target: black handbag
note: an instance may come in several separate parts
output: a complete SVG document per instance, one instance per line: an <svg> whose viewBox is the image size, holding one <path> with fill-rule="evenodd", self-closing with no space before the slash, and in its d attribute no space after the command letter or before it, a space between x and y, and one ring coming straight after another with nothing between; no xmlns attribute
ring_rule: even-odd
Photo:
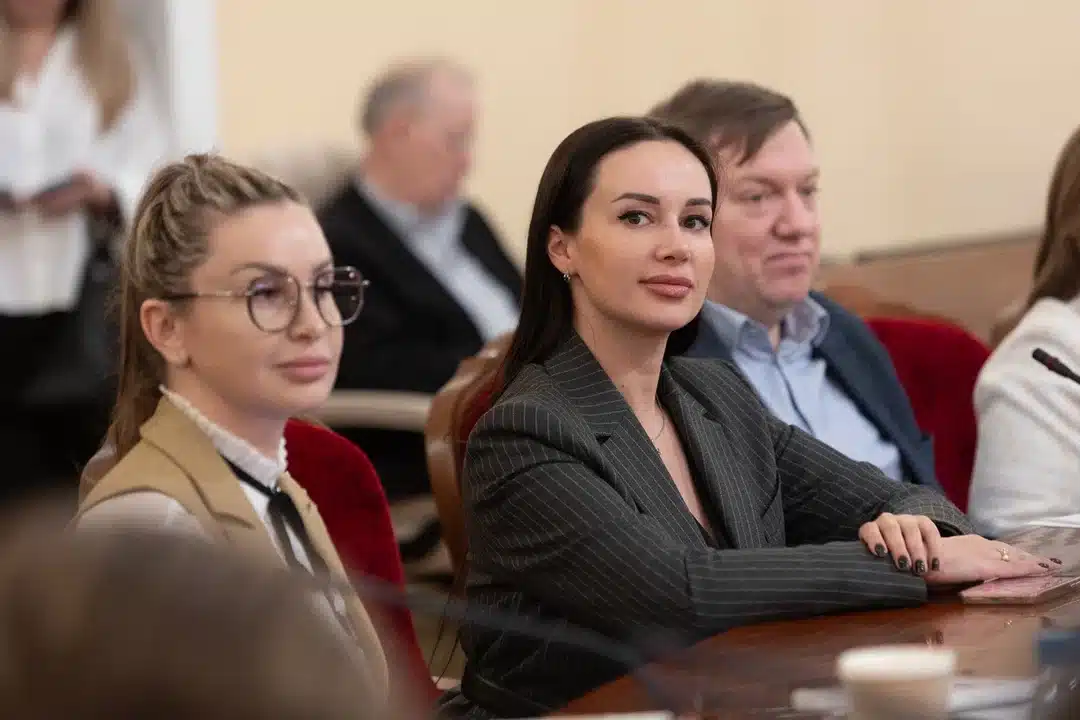
<svg viewBox="0 0 1080 720"><path fill-rule="evenodd" d="M43 410L108 405L113 398L118 367L118 331L109 311L109 304L119 276L118 267L110 248L120 228L113 223L91 222L90 234L92 249L84 271L77 305L62 320L51 347L42 355L44 362L22 393L23 407Z"/></svg>

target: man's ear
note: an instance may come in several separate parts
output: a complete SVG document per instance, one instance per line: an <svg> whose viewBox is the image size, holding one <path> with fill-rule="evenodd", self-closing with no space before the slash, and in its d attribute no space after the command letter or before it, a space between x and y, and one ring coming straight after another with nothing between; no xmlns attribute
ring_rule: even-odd
<svg viewBox="0 0 1080 720"><path fill-rule="evenodd" d="M140 307L139 319L143 331L150 344L161 354L167 364L178 367L186 365L189 359L184 340L183 325L174 308L169 302L158 299L146 299Z"/></svg>

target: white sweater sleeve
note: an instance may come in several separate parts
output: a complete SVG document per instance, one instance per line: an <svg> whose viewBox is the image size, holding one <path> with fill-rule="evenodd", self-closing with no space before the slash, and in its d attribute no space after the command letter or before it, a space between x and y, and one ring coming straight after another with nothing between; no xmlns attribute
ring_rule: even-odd
<svg viewBox="0 0 1080 720"><path fill-rule="evenodd" d="M85 512L79 520L76 527L78 531L126 528L144 530L165 530L202 536L207 536L196 518L174 499L162 493L151 491L140 491L117 496L104 501Z"/></svg>
<svg viewBox="0 0 1080 720"><path fill-rule="evenodd" d="M996 535L1022 527L1034 521L1080 512L1080 385L1057 376L1032 359L1031 352L1039 346L1074 367L1080 367L1080 314L1055 300L1056 307L1036 306L1020 325L993 354L978 378L974 397L978 426L978 443L968 511L980 532Z"/></svg>

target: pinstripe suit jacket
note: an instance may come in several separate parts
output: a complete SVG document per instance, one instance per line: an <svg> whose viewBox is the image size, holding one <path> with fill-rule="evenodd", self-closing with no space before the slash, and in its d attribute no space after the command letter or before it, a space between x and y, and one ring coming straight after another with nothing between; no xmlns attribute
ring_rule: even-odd
<svg viewBox="0 0 1080 720"><path fill-rule="evenodd" d="M468 593L471 601L584 626L623 641L663 631L689 643L749 622L863 608L914 605L926 599L925 581L870 554L856 538L859 526L885 512L928 515L946 535L972 532L968 520L937 491L887 479L872 465L853 461L806 434L773 418L734 365L716 360L677 358L665 362L658 393L683 443L702 502L711 519L716 540L710 542L684 504L657 451L623 397L576 334L543 363L527 366L477 425L468 443L463 487L471 564ZM627 670L549 643L467 627L463 636L469 663L466 677L554 709ZM484 718L529 712L509 707L485 707L466 682L462 695L443 699L447 715Z"/></svg>

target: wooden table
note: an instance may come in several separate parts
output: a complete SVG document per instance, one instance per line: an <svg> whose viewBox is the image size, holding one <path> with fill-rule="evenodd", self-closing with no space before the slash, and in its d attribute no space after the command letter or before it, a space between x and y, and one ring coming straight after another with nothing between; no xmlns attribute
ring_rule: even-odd
<svg viewBox="0 0 1080 720"><path fill-rule="evenodd" d="M796 714L788 708L791 694L797 688L835 685L834 665L837 654L854 646L894 643L944 645L958 650L962 674L1004 677L1028 677L1035 673L1033 640L1042 627L1080 627L1080 594L1040 606L964 606L953 600L933 602L918 608L854 613L794 621L768 623L736 629L703 642L673 660L656 666L658 675L702 688L710 718L799 718L812 716ZM577 715L656 710L635 678L623 677L571 703L560 715Z"/></svg>

